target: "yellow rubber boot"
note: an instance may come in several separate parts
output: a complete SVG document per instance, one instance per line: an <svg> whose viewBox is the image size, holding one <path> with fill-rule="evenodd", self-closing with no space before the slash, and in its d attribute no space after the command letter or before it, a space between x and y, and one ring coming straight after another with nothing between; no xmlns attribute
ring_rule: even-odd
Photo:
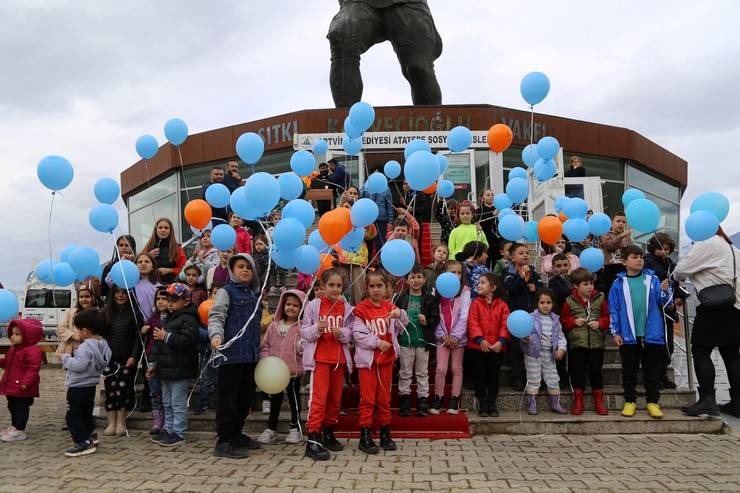
<svg viewBox="0 0 740 493"><path fill-rule="evenodd" d="M622 412L621 411L622 416L627 417L632 417L635 415L636 409L636 403L632 402L625 402Z"/></svg>

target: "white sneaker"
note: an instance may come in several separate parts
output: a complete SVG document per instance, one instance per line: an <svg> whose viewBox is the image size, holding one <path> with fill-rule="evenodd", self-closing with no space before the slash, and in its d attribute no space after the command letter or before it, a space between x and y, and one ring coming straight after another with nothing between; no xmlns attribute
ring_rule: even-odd
<svg viewBox="0 0 740 493"><path fill-rule="evenodd" d="M268 400L263 400L262 405L262 414L269 414L271 409L270 401Z"/></svg>
<svg viewBox="0 0 740 493"><path fill-rule="evenodd" d="M12 442L26 440L27 436L25 432L26 431L18 430L11 426L5 432L0 435L0 440L7 442Z"/></svg>
<svg viewBox="0 0 740 493"><path fill-rule="evenodd" d="M277 441L276 432L268 428L264 430L260 436L257 439L258 442L264 444L272 444Z"/></svg>
<svg viewBox="0 0 740 493"><path fill-rule="evenodd" d="M295 428L296 429L290 429L290 430L286 438L285 437L285 442L291 444L298 444L302 442L302 438L303 438L301 431L299 429Z"/></svg>

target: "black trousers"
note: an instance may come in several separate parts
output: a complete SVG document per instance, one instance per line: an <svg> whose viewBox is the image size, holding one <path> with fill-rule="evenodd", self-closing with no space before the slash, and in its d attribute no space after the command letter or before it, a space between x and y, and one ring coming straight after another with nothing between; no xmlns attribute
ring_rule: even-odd
<svg viewBox="0 0 740 493"><path fill-rule="evenodd" d="M698 384L702 392L714 394L715 367L711 357L714 347L710 346L703 346L694 344L692 348L693 362ZM724 363L730 386L730 393L733 398L738 398L740 391L740 356L739 347L736 345L719 347L718 349Z"/></svg>
<svg viewBox="0 0 740 493"><path fill-rule="evenodd" d="M67 405L66 422L74 443L82 443L89 439L95 427L94 423L93 414L96 386L89 386L85 387L70 387L67 391Z"/></svg>
<svg viewBox="0 0 740 493"><path fill-rule="evenodd" d="M622 361L622 370L624 397L626 402L636 402L637 392L636 394L637 374L642 366L647 403L658 403L659 397L659 379L665 356L666 349L665 345L644 343L639 337L636 344L624 344L619 348Z"/></svg>
<svg viewBox="0 0 740 493"><path fill-rule="evenodd" d="M664 363L661 369L660 377L666 376L668 367L670 366L675 346L674 340L673 323L671 320L666 317L664 319L665 324L666 344L666 350L664 353Z"/></svg>
<svg viewBox="0 0 740 493"><path fill-rule="evenodd" d="M13 427L20 431L25 430L29 418L30 408L34 401L34 397L25 397L7 396L7 406L11 416L11 423Z"/></svg>
<svg viewBox="0 0 740 493"><path fill-rule="evenodd" d="M524 360L521 348L520 339L510 334L510 341L507 346L508 346L509 363L512 382L526 382L526 374L524 366Z"/></svg>
<svg viewBox="0 0 740 493"><path fill-rule="evenodd" d="M291 412L290 425L290 429L297 429L300 416L300 394L301 376L291 377L285 391L278 394L270 395L270 413L268 423L268 428L272 430L277 430L279 415L283 400L284 393L287 393Z"/></svg>
<svg viewBox="0 0 740 493"><path fill-rule="evenodd" d="M256 388L254 377L255 363L235 363L233 364L222 364L218 369L218 384L219 398L216 410L216 416L218 443L234 442L241 434L252 404Z"/></svg>
<svg viewBox="0 0 740 493"><path fill-rule="evenodd" d="M499 353L471 350L471 359L475 377L475 393L478 400L496 401L499 390L499 377L503 354Z"/></svg>
<svg viewBox="0 0 740 493"><path fill-rule="evenodd" d="M603 388L603 377L602 373L604 356L604 349L573 348L568 350L568 371L570 378L570 382L574 389L584 389L586 385L586 375L588 375L590 385L592 390L599 390Z"/></svg>

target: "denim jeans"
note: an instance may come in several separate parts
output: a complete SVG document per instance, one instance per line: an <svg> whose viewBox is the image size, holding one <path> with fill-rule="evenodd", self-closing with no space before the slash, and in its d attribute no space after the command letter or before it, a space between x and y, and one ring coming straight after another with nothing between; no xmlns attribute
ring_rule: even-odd
<svg viewBox="0 0 740 493"><path fill-rule="evenodd" d="M198 407L201 409L205 409L210 406L210 396L216 383L216 370L212 365L208 364L211 354L210 349L209 351L200 355L199 368L200 379L198 396L199 395Z"/></svg>
<svg viewBox="0 0 740 493"><path fill-rule="evenodd" d="M173 432L184 438L188 423L188 392L190 379L182 379L178 380L161 380L162 390L162 398L165 414L165 430L169 432Z"/></svg>

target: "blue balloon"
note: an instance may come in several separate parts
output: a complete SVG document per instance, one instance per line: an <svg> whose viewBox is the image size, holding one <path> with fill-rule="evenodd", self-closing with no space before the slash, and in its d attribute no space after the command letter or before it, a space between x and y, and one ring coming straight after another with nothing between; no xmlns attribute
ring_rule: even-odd
<svg viewBox="0 0 740 493"><path fill-rule="evenodd" d="M256 164L262 156L264 152L264 140L257 134L253 132L241 134L237 140L235 148L238 155L242 161L250 165Z"/></svg>
<svg viewBox="0 0 740 493"><path fill-rule="evenodd" d="M539 159L534 168L534 175L536 179L540 182L545 182L551 179L556 175L557 171L557 166L554 160L550 159L546 160Z"/></svg>
<svg viewBox="0 0 740 493"><path fill-rule="evenodd" d="M718 218L712 212L705 210L699 210L692 213L687 219L685 225L686 234L694 241L705 241L713 236L717 233L720 224Z"/></svg>
<svg viewBox="0 0 740 493"><path fill-rule="evenodd" d="M321 155L325 154L328 150L328 143L323 139L317 139L317 140L313 142L312 147L313 153Z"/></svg>
<svg viewBox="0 0 740 493"><path fill-rule="evenodd" d="M435 156L439 165L439 173L440 175L444 174L448 167L448 159L446 155L440 153L436 153Z"/></svg>
<svg viewBox="0 0 740 493"><path fill-rule="evenodd" d="M298 175L292 172L288 172L279 176L278 181L280 189L280 195L282 199L290 201L290 200L297 199L304 192L304 183Z"/></svg>
<svg viewBox="0 0 740 493"><path fill-rule="evenodd" d="M224 208L228 206L231 194L228 188L221 183L213 183L208 186L205 193L205 199L213 208Z"/></svg>
<svg viewBox="0 0 740 493"><path fill-rule="evenodd" d="M627 221L632 228L643 233L653 233L657 228L660 221L660 211L657 205L653 202L647 199L637 199L630 202L626 209L626 213Z"/></svg>
<svg viewBox="0 0 740 493"><path fill-rule="evenodd" d="M557 139L553 137L549 136L545 136L540 139L537 144L537 153L541 158L545 160L554 159L560 149L560 145Z"/></svg>
<svg viewBox="0 0 740 493"><path fill-rule="evenodd" d="M219 224L211 231L211 242L218 250L226 250L234 246L237 238L236 232L233 227L227 224Z"/></svg>
<svg viewBox="0 0 740 493"><path fill-rule="evenodd" d="M139 137L136 141L135 147L138 154L142 159L150 159L156 155L159 149L159 145L156 139L150 135L146 134Z"/></svg>
<svg viewBox="0 0 740 493"><path fill-rule="evenodd" d="M690 210L693 213L699 211L707 211L715 215L715 216L720 223L726 218L729 212L730 204L728 198L724 195L718 192L707 192L700 195L692 202Z"/></svg>
<svg viewBox="0 0 740 493"><path fill-rule="evenodd" d="M365 188L369 193L374 194L380 194L385 193L388 188L388 182L385 176L378 172L373 172L368 178L365 183Z"/></svg>
<svg viewBox="0 0 740 493"><path fill-rule="evenodd" d="M19 312L19 303L15 294L7 289L0 288L0 323L6 322L13 318L17 317Z"/></svg>
<svg viewBox="0 0 740 493"><path fill-rule="evenodd" d="M320 234L318 229L314 229L309 236L308 241L308 245L312 246L319 252L326 251L329 247L327 243L323 239ZM309 273L313 273L316 269L315 269Z"/></svg>
<svg viewBox="0 0 740 493"><path fill-rule="evenodd" d="M529 336L532 331L534 322L532 315L523 310L515 310L508 315L507 322L507 327L511 335L518 338L523 338Z"/></svg>
<svg viewBox="0 0 740 493"><path fill-rule="evenodd" d="M264 215L269 214L277 204L280 198L280 188L278 183L274 176L268 173L263 172L259 172L250 176L247 180L244 186L246 199L258 212Z"/></svg>
<svg viewBox="0 0 740 493"><path fill-rule="evenodd" d="M40 161L37 167L37 175L42 184L47 188L53 191L61 190L65 188L72 182L74 175L74 170L70 162L61 156L52 155L44 158Z"/></svg>
<svg viewBox="0 0 740 493"><path fill-rule="evenodd" d="M404 153L404 158L407 160L414 153L418 151L426 151L431 153L431 147L427 141L423 139L413 139L405 146Z"/></svg>
<svg viewBox="0 0 740 493"><path fill-rule="evenodd" d="M176 118L172 118L165 123L164 128L164 132L165 136L170 143L176 146L178 146L185 142L188 136L188 128L186 123L182 119Z"/></svg>
<svg viewBox="0 0 740 493"><path fill-rule="evenodd" d="M439 197L444 198L451 198L454 194L454 184L452 181L445 179L439 179L436 191Z"/></svg>
<svg viewBox="0 0 740 493"><path fill-rule="evenodd" d="M352 206L350 211L352 224L357 228L363 228L375 222L379 213L378 205L372 199L367 198L360 199Z"/></svg>
<svg viewBox="0 0 740 493"><path fill-rule="evenodd" d="M528 144L522 151L522 159L525 165L530 168L534 166L537 160L541 158L537 151L537 144Z"/></svg>
<svg viewBox="0 0 740 493"><path fill-rule="evenodd" d="M518 215L514 214L510 214L503 217L499 218L498 230L502 237L510 241L517 241L521 239L525 236L526 229L526 225L523 219Z"/></svg>
<svg viewBox="0 0 740 493"><path fill-rule="evenodd" d="M353 156L357 155L362 149L362 137L352 138L347 135L345 135L342 142L343 148L347 153L348 155Z"/></svg>
<svg viewBox="0 0 740 493"><path fill-rule="evenodd" d="M548 94L550 89L550 82L547 76L541 72L530 72L523 77L520 84L520 91L523 98L527 103L533 106L543 101Z"/></svg>
<svg viewBox="0 0 740 493"><path fill-rule="evenodd" d="M393 275L399 277L407 275L411 270L415 262L415 254L413 249L409 243L404 240L398 239L388 241L384 244L381 250L381 263L386 270Z"/></svg>
<svg viewBox="0 0 740 493"><path fill-rule="evenodd" d="M309 176L316 166L316 161L314 155L310 152L303 150L295 152L291 157L290 164L291 169L299 176Z"/></svg>
<svg viewBox="0 0 740 493"><path fill-rule="evenodd" d="M500 210L498 215L499 219L509 215L516 215L516 214L513 209L509 208L505 208Z"/></svg>
<svg viewBox="0 0 740 493"><path fill-rule="evenodd" d="M514 202L506 193L499 193L494 196L493 205L495 209L500 210L508 208L511 208Z"/></svg>
<svg viewBox="0 0 740 493"><path fill-rule="evenodd" d="M315 219L315 211L311 203L302 199L294 199L286 204L282 211L282 218L293 218L300 222L305 228L309 228L313 223ZM304 240L302 236L301 241Z"/></svg>
<svg viewBox="0 0 740 493"><path fill-rule="evenodd" d="M302 273L310 275L316 272L320 266L320 257L319 252L313 245L303 245L298 249L300 252L300 260L297 262L296 267Z"/></svg>
<svg viewBox="0 0 740 493"><path fill-rule="evenodd" d="M567 202L571 199L570 198L566 196L561 196L555 201L554 206L554 208L556 213L560 213L562 211L565 204Z"/></svg>
<svg viewBox="0 0 740 493"><path fill-rule="evenodd" d="M438 276L435 282L435 286L437 291L442 297L450 299L456 297L460 290L460 280L457 275L451 272L444 272Z"/></svg>
<svg viewBox="0 0 740 493"><path fill-rule="evenodd" d="M100 265L100 260L97 251L88 247L81 246L74 249L71 253L69 259L69 263L72 268L80 277L93 276L98 272Z"/></svg>
<svg viewBox="0 0 740 493"><path fill-rule="evenodd" d="M525 201L528 197L529 189L527 180L523 178L511 178L506 186L506 193L509 198L515 203L521 203Z"/></svg>
<svg viewBox="0 0 740 493"><path fill-rule="evenodd" d="M38 263L34 271L36 278L43 282L48 284L52 282L52 272L53 264L50 259L45 259Z"/></svg>
<svg viewBox="0 0 740 493"><path fill-rule="evenodd" d="M108 233L112 232L117 227L119 219L118 214L115 208L108 204L99 204L89 211L89 221L93 228L99 232Z"/></svg>
<svg viewBox="0 0 740 493"><path fill-rule="evenodd" d="M287 269L291 269L295 268L302 258L302 250L298 248L287 250L278 249L275 245L272 245L271 250L272 254L272 258L278 266Z"/></svg>
<svg viewBox="0 0 740 493"><path fill-rule="evenodd" d="M398 178L401 173L401 166L398 162L394 160L390 160L385 164L384 168L384 172L387 178L392 179Z"/></svg>
<svg viewBox="0 0 740 493"><path fill-rule="evenodd" d="M373 107L369 104L360 100L352 105L349 112L349 118L352 124L363 131L367 130L375 121L375 112Z"/></svg>
<svg viewBox="0 0 740 493"><path fill-rule="evenodd" d="M431 152L423 150L418 150L409 156L405 163L404 170L404 176L410 188L417 191L421 191L433 185L436 180L439 176L438 172L439 168L435 157Z"/></svg>
<svg viewBox="0 0 740 493"><path fill-rule="evenodd" d="M611 220L607 214L603 213L594 213L588 220L589 229L592 235L597 236L601 236L607 233L611 228Z"/></svg>
<svg viewBox="0 0 740 493"><path fill-rule="evenodd" d="M589 247L582 251L579 257L581 266L593 273L598 271L604 266L604 252L599 248Z"/></svg>
<svg viewBox="0 0 740 493"><path fill-rule="evenodd" d="M53 269L53 284L60 286L67 286L73 283L77 279L77 275L70 265L68 263L60 262L54 264Z"/></svg>
<svg viewBox="0 0 740 493"><path fill-rule="evenodd" d="M113 204L117 199L120 193L120 188L117 182L111 178L101 178L94 184L94 194L97 200L102 203Z"/></svg>
<svg viewBox="0 0 740 493"><path fill-rule="evenodd" d="M588 205L584 199L577 197L573 197L566 201L565 202L562 208L562 212L570 219L577 218L585 218L588 211Z"/></svg>
<svg viewBox="0 0 740 493"><path fill-rule="evenodd" d="M531 220L527 222L525 236L526 240L530 243L534 243L539 240L539 236L537 228L537 221Z"/></svg>
<svg viewBox="0 0 740 493"><path fill-rule="evenodd" d="M281 250L292 250L297 248L303 244L306 237L306 229L298 219L288 217L280 220L274 228L272 235L272 239L276 247Z"/></svg>
<svg viewBox="0 0 740 493"><path fill-rule="evenodd" d="M347 117L344 122L344 127L343 129L345 134L352 139L356 139L362 136L363 130L353 125L349 117Z"/></svg>
<svg viewBox="0 0 740 493"><path fill-rule="evenodd" d="M450 130L448 137L448 147L450 151L457 153L466 150L472 143L472 132L467 128L463 126L457 126Z"/></svg>
<svg viewBox="0 0 740 493"><path fill-rule="evenodd" d="M113 283L120 287L127 289L131 289L138 283L140 276L137 266L131 261L125 259L117 261L111 268L110 273Z"/></svg>
<svg viewBox="0 0 740 493"><path fill-rule="evenodd" d="M570 218L563 223L563 232L568 239L573 242L579 242L585 239L589 233L589 226L586 220L582 218Z"/></svg>
<svg viewBox="0 0 740 493"><path fill-rule="evenodd" d="M365 233L363 228L353 228L350 232L345 235L340 242L341 248L347 251L354 253L358 252L364 240Z"/></svg>
<svg viewBox="0 0 740 493"><path fill-rule="evenodd" d="M622 196L622 202L625 209L633 200L640 199L645 199L645 196L643 192L637 189L632 188L625 191Z"/></svg>
<svg viewBox="0 0 740 493"><path fill-rule="evenodd" d="M229 202L230 207L240 218L248 220L255 220L263 215L247 201L245 186L240 186L231 195Z"/></svg>
<svg viewBox="0 0 740 493"><path fill-rule="evenodd" d="M510 181L516 178L521 178L527 180L528 178L528 173L526 169L521 167L516 167L512 169L511 169L508 176L508 180Z"/></svg>
<svg viewBox="0 0 740 493"><path fill-rule="evenodd" d="M70 256L73 250L77 248L77 245L73 244L68 244L68 245L64 247L62 251L60 253L60 261L65 263L69 263Z"/></svg>

